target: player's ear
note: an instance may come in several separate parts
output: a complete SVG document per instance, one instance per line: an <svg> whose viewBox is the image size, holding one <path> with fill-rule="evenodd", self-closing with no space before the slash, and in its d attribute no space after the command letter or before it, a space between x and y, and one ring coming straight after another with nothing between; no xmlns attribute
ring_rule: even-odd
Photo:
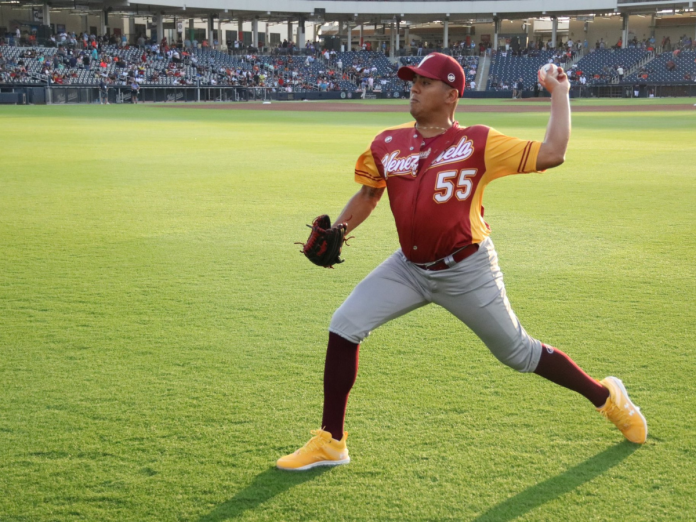
<svg viewBox="0 0 696 522"><path fill-rule="evenodd" d="M457 89L452 88L450 87L447 91L445 98L447 103L457 103L459 97Z"/></svg>

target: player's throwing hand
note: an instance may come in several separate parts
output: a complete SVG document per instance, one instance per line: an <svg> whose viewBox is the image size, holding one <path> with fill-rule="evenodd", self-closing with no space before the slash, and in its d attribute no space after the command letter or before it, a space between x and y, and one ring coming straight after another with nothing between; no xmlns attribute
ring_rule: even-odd
<svg viewBox="0 0 696 522"><path fill-rule="evenodd" d="M548 71L543 74L539 73L539 80L541 84L549 93L553 93L558 88L560 88L559 93L565 94L569 93L570 85L566 72L560 67L550 67ZM548 67L547 64L544 68Z"/></svg>

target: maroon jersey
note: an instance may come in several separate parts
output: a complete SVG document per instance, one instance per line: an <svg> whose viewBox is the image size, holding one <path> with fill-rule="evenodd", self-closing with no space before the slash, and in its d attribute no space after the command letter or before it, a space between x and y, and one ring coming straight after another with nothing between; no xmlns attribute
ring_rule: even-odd
<svg viewBox="0 0 696 522"><path fill-rule="evenodd" d="M482 199L485 186L492 180L509 174L534 172L541 143L509 137L483 125L460 128L457 122L443 134L434 139L425 140L412 123L385 130L376 136L367 151L360 156L356 164L355 177L358 183L378 188L386 187L402 250L405 256L414 263L428 263L444 258L460 248L483 241L491 232L483 217Z"/></svg>

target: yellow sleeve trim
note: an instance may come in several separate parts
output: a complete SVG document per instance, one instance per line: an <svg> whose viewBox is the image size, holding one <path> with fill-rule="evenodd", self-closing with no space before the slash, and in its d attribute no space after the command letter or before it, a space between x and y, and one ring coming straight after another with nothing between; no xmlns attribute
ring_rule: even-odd
<svg viewBox="0 0 696 522"><path fill-rule="evenodd" d="M536 164L541 142L524 140L504 135L494 129L489 130L485 153L486 175L487 182L501 177L514 174L536 172Z"/></svg>
<svg viewBox="0 0 696 522"><path fill-rule="evenodd" d="M356 163L355 170L355 182L375 188L381 188L386 187L386 182L381 175L378 169L370 147L364 153L360 155Z"/></svg>

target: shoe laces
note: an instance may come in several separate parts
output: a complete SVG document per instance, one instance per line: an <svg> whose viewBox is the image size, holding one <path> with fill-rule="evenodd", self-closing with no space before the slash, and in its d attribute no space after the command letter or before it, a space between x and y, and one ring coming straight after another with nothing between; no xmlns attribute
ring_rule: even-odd
<svg viewBox="0 0 696 522"><path fill-rule="evenodd" d="M629 428L633 424L632 420L632 416L638 412L639 408L632 409L628 404L625 404L623 408L620 407L610 400L606 407L600 411L601 414L612 422L621 429Z"/></svg>
<svg viewBox="0 0 696 522"><path fill-rule="evenodd" d="M325 432L319 429L317 430L312 430L311 433L314 436L298 451L301 453L305 453L309 451L317 450L321 448L329 442L325 438L320 435Z"/></svg>

